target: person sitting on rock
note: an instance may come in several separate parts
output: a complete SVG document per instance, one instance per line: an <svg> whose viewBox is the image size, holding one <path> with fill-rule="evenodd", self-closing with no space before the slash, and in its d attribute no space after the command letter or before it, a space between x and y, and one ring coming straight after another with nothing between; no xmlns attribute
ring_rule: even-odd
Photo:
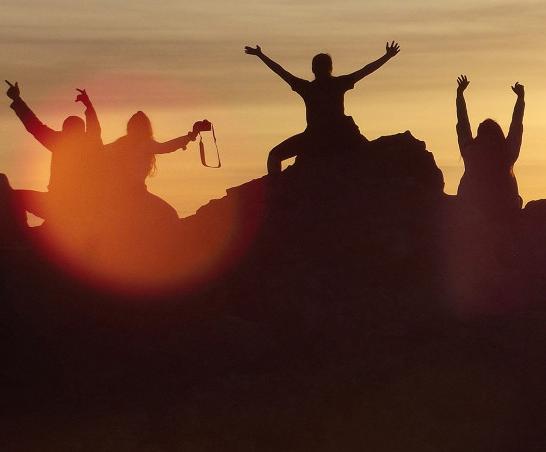
<svg viewBox="0 0 546 452"><path fill-rule="evenodd" d="M142 201L150 208L149 214L153 215L158 214L178 220L178 216L175 209L162 199L148 192L145 182L146 178L155 170L155 154L171 153L179 149L186 149L188 143L195 140L199 132L195 124L194 129L183 136L164 142L159 142L154 139L151 121L145 113L138 111L129 120L127 124L127 134L104 146L109 175L108 180L109 191L127 208L131 204L143 212Z"/></svg>
<svg viewBox="0 0 546 452"><path fill-rule="evenodd" d="M524 86L516 82L512 89L517 96L509 132L506 138L499 124L491 119L484 120L477 129L477 136L473 138L464 97L464 93L470 82L464 74L457 78L458 83L456 100L457 118L458 122L456 127L460 151L464 162L465 170L460 182L457 193L458 199L466 205L472 206L483 212L487 217L500 218L521 209L523 199L519 196L517 182L513 171L513 167L519 155L522 142L524 107Z"/></svg>
<svg viewBox="0 0 546 452"><path fill-rule="evenodd" d="M258 44L255 48L246 46L245 53L257 56L274 72L289 84L291 88L303 98L306 108L307 127L304 132L287 139L272 149L269 154L267 164L268 174L277 174L281 172L283 160L296 156L302 151L307 151L310 147L324 149L334 145L353 148L358 146L365 140L352 118L344 113L344 93L353 88L356 83L382 66L400 51L399 45L393 41L386 44L386 53L379 59L350 74L341 76L332 76L333 67L330 55L324 53L318 54L312 59L312 70L315 76L314 80L310 81L299 78L290 73L277 63L264 54Z"/></svg>
<svg viewBox="0 0 546 452"><path fill-rule="evenodd" d="M8 86L7 95L12 100L11 107L22 122L26 129L47 149L52 153L50 169L50 176L47 193L30 190L16 190L16 195L26 210L37 216L46 220L76 219L79 213L86 215L85 211L89 209L89 197L92 190L91 185L96 178L94 172L99 162L102 147L101 130L95 110L85 90L79 90L75 101L84 103L86 121L76 116L69 116L64 120L61 131L54 130L42 123L22 99L18 83L13 84L7 81Z"/></svg>

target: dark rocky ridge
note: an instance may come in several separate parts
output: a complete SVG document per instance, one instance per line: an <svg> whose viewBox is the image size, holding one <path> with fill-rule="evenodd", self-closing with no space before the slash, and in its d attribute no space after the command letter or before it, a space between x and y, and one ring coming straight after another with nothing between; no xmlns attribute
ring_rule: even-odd
<svg viewBox="0 0 546 452"><path fill-rule="evenodd" d="M338 153L314 162L299 162L275 179L265 177L232 189L162 235L165 240L130 248L126 261L145 260L148 266L169 273L169 282L179 282L160 295L139 297L114 294L95 289L60 272L9 222L11 240L3 247L2 357L2 397L9 409L3 428L7 450L82 450L246 450L503 451L544 449L546 314L546 208L541 201L529 203L519 216L504 224L487 222L478 212L463 212L453 197L443 194L443 176L423 143L406 133L373 141L365 152Z"/></svg>

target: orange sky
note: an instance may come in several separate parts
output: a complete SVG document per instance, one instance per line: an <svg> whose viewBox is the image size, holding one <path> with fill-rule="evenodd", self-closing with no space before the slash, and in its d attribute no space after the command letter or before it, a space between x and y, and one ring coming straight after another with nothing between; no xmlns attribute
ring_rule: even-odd
<svg viewBox="0 0 546 452"><path fill-rule="evenodd" d="M456 144L454 98L457 74L466 73L472 81L466 95L474 131L479 121L492 116L507 130L515 97L509 86L517 80L526 85L527 97L524 142L516 171L523 199L546 198L546 160L541 146L546 134L546 55L541 52L546 42L546 3L537 1L473 1L443 2L426 0L404 1L241 1L187 2L176 1L89 1L82 4L65 0L3 1L0 7L0 48L2 56L2 79L19 80L23 96L46 124L58 129L67 114L81 114L81 105L73 103L74 88L87 88L101 119L105 143L123 134L126 121L137 109L149 114L158 140L184 134L197 119L207 118L215 122L224 165L219 171L201 168L196 144L187 151L158 157L158 174L148 182L150 189L174 205L182 216L188 215L212 198L223 196L225 189L264 174L267 151L279 141L304 129L304 106L298 96L256 59L243 53L243 45L260 43L264 51L298 76L311 78L310 58L323 50L333 55L335 74L349 73L383 54L385 40L398 39L403 51L379 71L363 81L346 96L346 112L352 116L369 139L407 130L426 142L444 172L447 193L454 193L463 169ZM8 106L7 97L0 112L0 172L6 172L16 188L46 189L50 156L22 128Z"/></svg>

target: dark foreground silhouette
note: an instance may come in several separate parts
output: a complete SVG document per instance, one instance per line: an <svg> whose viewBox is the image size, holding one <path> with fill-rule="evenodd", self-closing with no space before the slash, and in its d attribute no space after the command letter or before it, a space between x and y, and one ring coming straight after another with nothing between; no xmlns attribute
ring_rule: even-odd
<svg viewBox="0 0 546 452"><path fill-rule="evenodd" d="M3 238L1 258L1 398L4 411L0 439L3 450L108 450L361 451L544 451L546 308L546 206L543 200L530 203L509 222L492 221L479 209L462 208L454 197L443 194L443 176L424 144L406 133L370 141L366 152L338 150L322 160L300 161L275 178L265 177L228 190L227 196L202 207L195 215L178 221L175 230L162 237L170 246L160 253L138 240L125 250L131 261L145 261L147 271L175 269L170 291L124 295L103 291L69 275L40 252L31 239L40 231L22 226L6 179L0 179Z"/></svg>

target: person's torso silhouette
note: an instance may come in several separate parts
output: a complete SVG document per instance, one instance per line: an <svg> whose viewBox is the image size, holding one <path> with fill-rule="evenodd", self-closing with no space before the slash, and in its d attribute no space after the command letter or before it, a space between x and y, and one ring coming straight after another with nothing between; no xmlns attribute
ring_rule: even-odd
<svg viewBox="0 0 546 452"><path fill-rule="evenodd" d="M315 132L326 132L325 128L329 129L342 123L350 117L345 116L344 101L344 96L346 92L354 87L354 83L349 77L343 76L329 76L309 81L298 78L291 82L291 88L302 97L306 107L306 112L307 128Z"/></svg>
<svg viewBox="0 0 546 452"><path fill-rule="evenodd" d="M107 158L109 169L110 181L117 189L130 190L144 190L146 178L151 174L154 166L154 155L151 150L152 142L147 140L135 140L128 136L124 136L105 146L108 158Z"/></svg>
<svg viewBox="0 0 546 452"><path fill-rule="evenodd" d="M490 217L501 217L521 208L522 200L519 195L517 182L513 171L513 167L519 155L522 142L523 130L523 118L525 105L523 86L516 83L512 89L518 96L515 105L508 135L505 137L501 128L495 121L488 119L482 122L478 128L477 136L473 137L463 94L469 83L465 75L458 78L458 85L456 102L458 122L456 127L460 151L465 165L465 170L460 182L457 193L460 200L481 210Z"/></svg>
<svg viewBox="0 0 546 452"><path fill-rule="evenodd" d="M47 149L51 152L50 174L47 197L42 193L29 190L18 190L19 194L28 202L26 207L36 206L32 212L43 218L50 217L77 217L92 204L90 197L96 188L102 152L101 128L95 110L84 89L79 91L76 101L81 102L85 105L85 121L77 116L70 116L65 119L62 126L62 130L56 131L42 123L21 97L18 84L12 84L7 82L10 87L7 94L12 100L11 107L29 132Z"/></svg>
<svg viewBox="0 0 546 452"><path fill-rule="evenodd" d="M144 112L138 111L129 120L127 126L127 134L121 137L112 143L106 145L105 147L110 183L116 189L124 191L141 191L146 190L145 180L152 173L155 167L155 155L169 153L181 149L185 150L188 143L195 140L198 132L193 130L182 136L163 142L159 142L154 139L151 121Z"/></svg>

